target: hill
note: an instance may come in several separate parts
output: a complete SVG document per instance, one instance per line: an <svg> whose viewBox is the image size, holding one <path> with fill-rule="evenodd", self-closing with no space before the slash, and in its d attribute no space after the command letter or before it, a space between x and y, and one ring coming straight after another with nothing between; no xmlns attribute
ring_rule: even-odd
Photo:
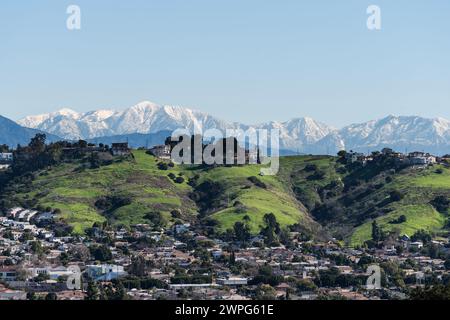
<svg viewBox="0 0 450 320"><path fill-rule="evenodd" d="M371 239L371 225L374 219L385 233L405 234L411 236L417 231L421 229L438 234L447 232L448 208L438 211L432 203L439 195L445 199L450 199L450 169L441 165L435 165L425 169L413 168L395 168L387 161L360 166L352 164L348 165L342 163L339 158L319 156L283 157L280 173L284 181L288 182L299 200L306 206L311 214L331 235L353 246L362 244L366 241ZM402 222L398 220L400 216L407 218Z"/></svg>
<svg viewBox="0 0 450 320"><path fill-rule="evenodd" d="M0 116L0 145L5 144L11 147L15 147L19 144L24 145L28 144L29 140L33 137L38 133L44 133L38 130L26 128L19 125L13 121L4 117ZM47 134L47 141L57 141L61 139L56 136L51 134Z"/></svg>
<svg viewBox="0 0 450 320"><path fill-rule="evenodd" d="M241 221L247 214L251 220L247 222L252 232L257 233L263 225L262 221L264 213L274 213L281 226L300 224L309 230L317 229L318 225L309 217L306 210L295 198L277 177L263 177L248 179L258 175L260 166L226 167L211 168L161 165L161 161L141 150L136 150L130 158L117 159L111 164L91 169L82 161L60 164L49 169L34 173L35 179L27 185L14 185L14 191L6 194L11 204L29 207L48 207L61 210L60 219L74 227L75 233L81 233L95 223L107 221L116 225L126 225L152 222L155 213L160 214L161 224L170 225L180 220L200 223L202 219L217 221L214 229L219 233L233 227L234 222ZM209 188L205 194L201 188L212 182L223 192L211 194L215 189ZM208 203L208 210L204 210L204 203Z"/></svg>
<svg viewBox="0 0 450 320"><path fill-rule="evenodd" d="M226 233L237 221L247 225L252 234L257 234L264 226L264 214L273 213L282 228L289 226L294 230L323 238L329 236L352 246L361 245L372 238L372 223L374 219L388 238L406 234L411 236L418 230L424 230L439 235L448 233L448 211L450 195L450 169L443 165L436 165L423 169L397 166L384 156L366 165L345 162L341 157L321 156L292 156L280 158L280 173L276 176L259 176L261 165L231 166L178 166L166 161L161 161L141 150L134 150L131 157L117 158L99 167L91 168L87 158L62 163L33 173L33 180L16 179L4 188L3 199L7 199L9 206L16 205L57 209L61 212L58 218L74 227L75 233L82 233L96 222L127 226L142 223L166 226L181 222L191 222L197 230L212 233Z"/></svg>

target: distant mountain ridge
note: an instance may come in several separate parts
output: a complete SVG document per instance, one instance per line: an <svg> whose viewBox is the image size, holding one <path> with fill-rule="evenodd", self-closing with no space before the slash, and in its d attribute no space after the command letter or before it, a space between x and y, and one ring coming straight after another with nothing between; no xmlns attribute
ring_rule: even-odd
<svg viewBox="0 0 450 320"><path fill-rule="evenodd" d="M19 125L13 121L0 115L0 144L5 144L11 147L15 147L19 144L23 145L27 145L32 137L34 137L38 133L45 133L35 129L25 128ZM61 140L61 138L51 134L47 134L47 141L51 142L54 141Z"/></svg>
<svg viewBox="0 0 450 320"><path fill-rule="evenodd" d="M298 118L283 122L273 121L255 125L249 125L236 122L228 122L217 118L203 112L182 107L164 106L145 101L123 111L105 110L100 110L83 113L78 113L69 109L63 109L53 113L26 117L17 122L22 126L41 130L71 140L84 139L93 140L103 137L120 136L124 138L132 134L151 135L181 128L185 128L192 132L201 128L205 130L215 128L224 131L228 129L280 129L280 149L287 150L296 153L319 154L333 154L343 149L364 152L368 152L386 147L393 148L400 151L413 150L425 151L439 154L450 153L450 121L442 118L429 119L416 116L390 116L377 120L373 120L363 123L348 125L341 129L337 129L308 117Z"/></svg>

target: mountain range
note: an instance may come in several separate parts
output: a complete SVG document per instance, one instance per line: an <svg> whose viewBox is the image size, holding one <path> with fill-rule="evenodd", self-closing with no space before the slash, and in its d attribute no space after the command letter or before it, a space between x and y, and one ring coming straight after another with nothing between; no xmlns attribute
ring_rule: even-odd
<svg viewBox="0 0 450 320"><path fill-rule="evenodd" d="M296 153L319 154L334 154L342 149L366 152L388 147L401 151L411 151L416 150L441 154L450 153L450 121L442 118L429 119L416 116L395 116L391 115L381 119L358 124L352 124L339 129L306 117L293 119L283 122L274 121L253 125L225 121L200 111L176 106L165 106L146 101L121 111L107 110L100 110L83 113L79 113L69 109L64 109L51 113L25 117L17 122L23 127L35 129L70 140L85 139L92 141L107 142L115 138L126 139L131 139L141 146L145 146L144 142L163 142L161 131L165 133L181 128L185 128L192 132L201 129L205 130L215 128L224 131L228 129L271 129L275 128L280 130L280 149Z"/></svg>
<svg viewBox="0 0 450 320"><path fill-rule="evenodd" d="M0 116L0 144L4 144L11 147L15 147L19 144L23 145L27 145L32 137L33 137L38 133L45 133L39 130L22 127L13 121L4 117ZM57 136L46 133L47 137L48 142L60 140L62 139Z"/></svg>

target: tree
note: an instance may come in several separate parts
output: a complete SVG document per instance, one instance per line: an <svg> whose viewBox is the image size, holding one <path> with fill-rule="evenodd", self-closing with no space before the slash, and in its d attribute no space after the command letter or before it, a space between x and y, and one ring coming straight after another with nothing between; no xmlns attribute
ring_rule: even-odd
<svg viewBox="0 0 450 320"><path fill-rule="evenodd" d="M34 279L34 281L39 283L42 282L46 281L50 279L50 276L48 274L44 273L41 273L37 275Z"/></svg>
<svg viewBox="0 0 450 320"><path fill-rule="evenodd" d="M107 247L104 245L97 245L90 247L90 249L91 255L97 260L103 262L110 261L112 258L112 254L108 247Z"/></svg>
<svg viewBox="0 0 450 320"><path fill-rule="evenodd" d="M45 146L46 136L47 135L38 133L35 137L32 138L29 144L29 146L34 154L39 154L45 151Z"/></svg>
<svg viewBox="0 0 450 320"><path fill-rule="evenodd" d="M57 296L56 293L52 292L50 292L46 295L45 300L57 300Z"/></svg>
<svg viewBox="0 0 450 320"><path fill-rule="evenodd" d="M345 158L347 154L348 153L344 150L342 150L337 153L338 157L343 158Z"/></svg>
<svg viewBox="0 0 450 320"><path fill-rule="evenodd" d="M445 261L444 266L446 270L450 270L450 257L448 257Z"/></svg>
<svg viewBox="0 0 450 320"><path fill-rule="evenodd" d="M266 244L270 246L274 245L278 245L278 240L277 236L280 232L280 226L276 219L275 215L272 213L270 213L265 215L263 219L266 225L266 227L262 229L261 233L264 237Z"/></svg>
<svg viewBox="0 0 450 320"><path fill-rule="evenodd" d="M382 241L382 231L380 227L378 225L376 220L375 219L372 223L372 237L373 241L377 242Z"/></svg>
<svg viewBox="0 0 450 320"><path fill-rule="evenodd" d="M450 206L450 201L446 196L440 195L433 199L430 203L432 205L436 208L436 210L440 212L441 213L446 213Z"/></svg>
<svg viewBox="0 0 450 320"><path fill-rule="evenodd" d="M416 231L411 238L412 241L421 241L425 244L431 242L432 238L431 234L426 231L422 229L417 231Z"/></svg>
<svg viewBox="0 0 450 320"><path fill-rule="evenodd" d="M243 242L247 242L250 238L251 236L249 227L245 224L241 222L236 222L233 227L235 236L238 241Z"/></svg>
<svg viewBox="0 0 450 320"><path fill-rule="evenodd" d="M95 282L91 281L88 284L87 291L86 295L85 300L99 300L100 294L99 295L99 290Z"/></svg>
<svg viewBox="0 0 450 320"><path fill-rule="evenodd" d="M146 270L146 263L145 259L142 255L138 255L132 259L132 262L130 266L130 271L129 269L130 274L140 277L141 277L145 276Z"/></svg>
<svg viewBox="0 0 450 320"><path fill-rule="evenodd" d="M390 192L390 200L393 202L399 201L403 199L404 195L400 191L396 190L394 190Z"/></svg>
<svg viewBox="0 0 450 320"><path fill-rule="evenodd" d="M159 212L148 212L144 217L144 218L150 220L154 227L159 228L160 228L166 225L163 215Z"/></svg>

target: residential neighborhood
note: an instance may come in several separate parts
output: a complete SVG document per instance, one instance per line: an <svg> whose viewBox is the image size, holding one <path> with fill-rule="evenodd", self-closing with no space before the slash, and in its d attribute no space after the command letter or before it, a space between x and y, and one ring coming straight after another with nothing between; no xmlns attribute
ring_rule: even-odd
<svg viewBox="0 0 450 320"><path fill-rule="evenodd" d="M219 239L209 238L199 233L189 224L177 225L169 229L154 230L147 225L135 225L129 230L114 230L104 226L95 227L90 237L58 235L49 228L39 226L39 217L47 213L36 212L31 216L25 209L13 208L0 219L0 245L2 249L0 260L0 300L35 299L53 297L60 300L99 299L103 293L111 298L144 300L157 299L202 299L243 300L264 298L305 300L334 298L363 300L372 299L407 299L409 290L442 279L450 279L450 261L439 258L449 253L450 247L447 239L425 243L420 240L414 241L407 235L381 248L344 248L336 241L319 243L304 239L300 233L291 231L287 244L276 247L266 247L262 237L254 237L245 245L238 241L225 242ZM369 266L375 264L381 266L386 274L380 288L368 289L367 284ZM80 278L80 287L72 287L69 281Z"/></svg>

